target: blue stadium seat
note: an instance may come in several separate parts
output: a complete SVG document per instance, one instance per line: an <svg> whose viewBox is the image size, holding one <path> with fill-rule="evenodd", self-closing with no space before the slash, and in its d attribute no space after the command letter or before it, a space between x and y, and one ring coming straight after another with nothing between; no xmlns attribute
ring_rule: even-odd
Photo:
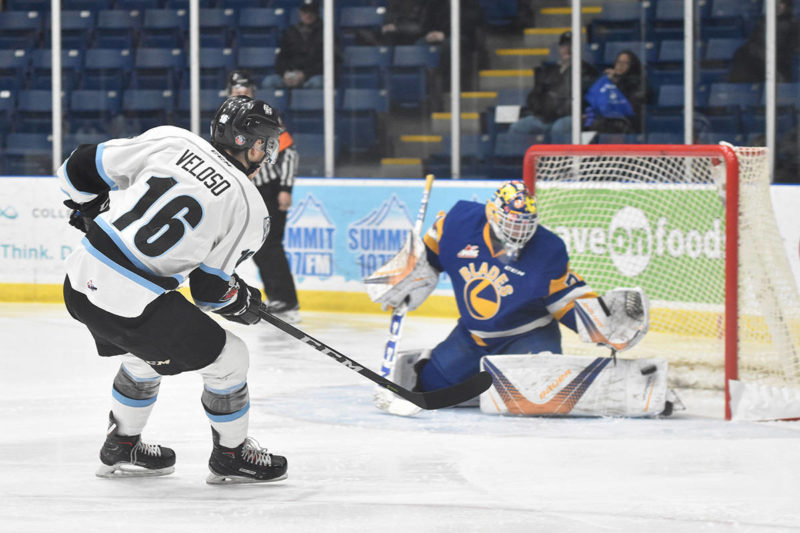
<svg viewBox="0 0 800 533"><path fill-rule="evenodd" d="M237 46L242 47L273 47L279 44L280 37L288 22L287 12L281 8L274 9L266 8L249 8L240 10L238 19Z"/></svg>
<svg viewBox="0 0 800 533"><path fill-rule="evenodd" d="M517 18L519 6L517 0L480 0L481 13L486 24L490 26L496 26L500 27L509 25Z"/></svg>
<svg viewBox="0 0 800 533"><path fill-rule="evenodd" d="M530 92L530 88L524 87L516 87L512 88L498 89L495 101L495 105L525 105L528 93Z"/></svg>
<svg viewBox="0 0 800 533"><path fill-rule="evenodd" d="M16 106L16 93L11 91L0 90L0 123L5 124L12 124L14 119L14 114ZM9 129L11 128L3 128L3 130Z"/></svg>
<svg viewBox="0 0 800 533"><path fill-rule="evenodd" d="M121 90L126 86L133 62L129 49L111 49L87 49L84 59L84 67L81 77L81 89L90 89Z"/></svg>
<svg viewBox="0 0 800 533"><path fill-rule="evenodd" d="M428 72L438 66L440 50L437 46L413 45L406 46L395 46L392 63L389 68L388 85L391 104L404 108L420 108L428 99Z"/></svg>
<svg viewBox="0 0 800 533"><path fill-rule="evenodd" d="M257 96L269 104L282 115L288 112L289 94L289 90L285 89L259 89Z"/></svg>
<svg viewBox="0 0 800 533"><path fill-rule="evenodd" d="M319 176L323 174L324 170L324 147L325 139L323 133L292 133L292 137L295 145L300 155L298 174L300 176ZM337 138L334 139L334 157L338 156L340 145Z"/></svg>
<svg viewBox="0 0 800 533"><path fill-rule="evenodd" d="M203 130L207 128L216 112L226 97L224 89L202 89L199 94L200 116L200 120ZM179 126L189 129L191 121L191 103L189 90L181 90L178 95L178 101L175 122Z"/></svg>
<svg viewBox="0 0 800 533"><path fill-rule="evenodd" d="M109 133L112 120L120 111L120 93L116 91L90 90L76 90L71 93L69 107L66 119L69 132L79 132L105 134Z"/></svg>
<svg viewBox="0 0 800 533"><path fill-rule="evenodd" d="M51 91L45 90L27 90L18 93L15 131L29 133L48 133L52 131L52 102Z"/></svg>
<svg viewBox="0 0 800 533"><path fill-rule="evenodd" d="M61 6L63 10L89 10L96 11L112 9L116 0L61 0Z"/></svg>
<svg viewBox="0 0 800 533"><path fill-rule="evenodd" d="M144 17L140 31L138 46L150 48L183 48L188 28L188 11L181 9L147 9L144 13Z"/></svg>
<svg viewBox="0 0 800 533"><path fill-rule="evenodd" d="M269 5L276 4L276 2L272 2L268 0L219 0L218 7L235 9L237 10L247 8L267 7ZM285 6L277 6L281 8Z"/></svg>
<svg viewBox="0 0 800 533"><path fill-rule="evenodd" d="M720 82L711 84L707 107L712 108L742 108L758 106L762 100L762 90L763 88L761 84Z"/></svg>
<svg viewBox="0 0 800 533"><path fill-rule="evenodd" d="M741 114L742 132L747 135L759 134L764 135L766 131L766 120L765 111L762 107L757 109L750 109ZM779 136L786 134L797 125L796 120L795 113L790 111L776 114L776 131Z"/></svg>
<svg viewBox="0 0 800 533"><path fill-rule="evenodd" d="M681 40L662 40L658 46L658 51L656 59L657 63L663 64L668 63L683 63L684 59L684 42Z"/></svg>
<svg viewBox="0 0 800 533"><path fill-rule="evenodd" d="M528 148L532 145L543 142L542 136L530 135L520 135L507 132L497 134L489 172L491 178L504 179L519 179L518 177L522 175L522 164L523 156Z"/></svg>
<svg viewBox="0 0 800 533"><path fill-rule="evenodd" d="M323 114L324 106L322 89L292 89L289 99L288 114L286 117L287 123L291 132L304 133L322 133L324 121Z"/></svg>
<svg viewBox="0 0 800 533"><path fill-rule="evenodd" d="M648 84L653 87L659 87L663 85L679 85L683 83L684 73L682 67L678 68L664 67L665 68L650 64L647 69L648 75Z"/></svg>
<svg viewBox="0 0 800 533"><path fill-rule="evenodd" d="M178 48L137 48L129 88L138 89L171 90L178 88L186 64L186 60L183 50Z"/></svg>
<svg viewBox="0 0 800 533"><path fill-rule="evenodd" d="M200 86L204 89L220 89L226 87L227 75L235 66L235 57L232 49L228 48L200 48Z"/></svg>
<svg viewBox="0 0 800 533"><path fill-rule="evenodd" d="M776 106L781 107L796 107L800 106L800 83L795 82L787 83L778 83L776 90ZM766 105L766 92L762 96L762 105Z"/></svg>
<svg viewBox="0 0 800 533"><path fill-rule="evenodd" d="M0 152L0 172L5 175L52 175L52 137L47 133L10 133L6 139L6 148Z"/></svg>
<svg viewBox="0 0 800 533"><path fill-rule="evenodd" d="M647 144L684 144L684 135L682 130L678 131L666 131L652 132L647 135Z"/></svg>
<svg viewBox="0 0 800 533"><path fill-rule="evenodd" d="M647 113L645 119L645 128L648 133L683 132L684 119L682 110L675 110L674 112L668 113L661 113L657 112Z"/></svg>
<svg viewBox="0 0 800 533"><path fill-rule="evenodd" d="M161 0L116 0L116 5L117 9L130 10L142 10L157 9L161 7Z"/></svg>
<svg viewBox="0 0 800 533"><path fill-rule="evenodd" d="M6 7L5 9L9 11L28 11L49 12L51 5L51 0L7 0L5 3Z"/></svg>
<svg viewBox="0 0 800 533"><path fill-rule="evenodd" d="M232 9L206 8L200 9L200 43L201 47L217 48L224 48L233 46L233 37L237 24L236 12Z"/></svg>
<svg viewBox="0 0 800 533"><path fill-rule="evenodd" d="M342 45L354 45L358 41L357 37L359 32L368 31L378 32L383 25L386 10L385 7L363 6L351 6L341 8L338 26L339 31L338 36Z"/></svg>
<svg viewBox="0 0 800 533"><path fill-rule="evenodd" d="M125 118L125 123L133 131L140 133L151 128L171 123L174 109L174 94L170 91L146 89L142 90L129 90L124 92L122 103L122 114Z"/></svg>
<svg viewBox="0 0 800 533"><path fill-rule="evenodd" d="M344 88L353 88L376 89L384 87L386 74L392 58L391 48L383 46L348 46L343 49L343 60L340 67L340 75L338 79L338 86Z"/></svg>
<svg viewBox="0 0 800 533"><path fill-rule="evenodd" d="M365 152L376 148L382 144L383 133L381 113L388 112L388 96L386 90L370 89L346 89L344 93L341 109L338 113L336 122L337 134L341 140L344 149L350 152Z"/></svg>
<svg viewBox="0 0 800 533"><path fill-rule="evenodd" d="M729 64L731 61L735 52L745 41L742 37L735 38L712 38L707 41L704 58L707 61L712 61L723 62Z"/></svg>
<svg viewBox="0 0 800 533"><path fill-rule="evenodd" d="M48 49L33 50L31 55L30 88L47 90L51 88L52 80L52 51ZM62 50L61 57L62 79L62 90L69 92L78 87L79 76L83 66L83 51L76 49L70 50Z"/></svg>
<svg viewBox="0 0 800 533"><path fill-rule="evenodd" d="M80 144L99 144L106 141L111 137L108 134L100 133L77 132L79 133L68 133L63 136L62 147L62 159L66 159Z"/></svg>
<svg viewBox="0 0 800 533"><path fill-rule="evenodd" d="M595 136L594 140L596 144L646 144L646 138L645 134L637 134L633 133L629 134L617 133L599 133Z"/></svg>
<svg viewBox="0 0 800 533"><path fill-rule="evenodd" d="M84 10L61 11L61 45L62 49L74 49L83 50L92 44L94 36L94 29L96 25L96 15L92 12ZM51 48L51 18L47 15L44 19L45 23L43 46L46 48Z"/></svg>
<svg viewBox="0 0 800 533"><path fill-rule="evenodd" d="M30 62L30 54L24 50L0 50L0 90L6 90L17 91L25 86L28 74Z"/></svg>
<svg viewBox="0 0 800 533"><path fill-rule="evenodd" d="M657 40L672 39L678 40L683 38L684 5L683 0L659 0L655 5L655 9L648 33L649 37Z"/></svg>
<svg viewBox="0 0 800 533"><path fill-rule="evenodd" d="M486 134L462 134L460 140L461 178L485 178L489 173L489 160L493 152L490 135ZM452 151L451 140L449 136L443 134L440 148L428 157L426 163L426 173L432 173L438 177L450 176L452 171L451 164L451 157Z"/></svg>
<svg viewBox="0 0 800 533"><path fill-rule="evenodd" d="M39 12L31 11L25 12L15 11L0 11L0 49L17 49L30 50L38 46L42 31L43 23Z"/></svg>
<svg viewBox="0 0 800 533"><path fill-rule="evenodd" d="M666 108L670 107L674 108L683 107L684 103L684 88L682 84L678 85L664 85L658 88L657 106L661 108Z"/></svg>
<svg viewBox="0 0 800 533"><path fill-rule="evenodd" d="M637 41L642 39L642 27L641 22L648 17L647 9L641 2L606 2L602 7L602 13L590 23L591 40L606 41Z"/></svg>
<svg viewBox="0 0 800 533"><path fill-rule="evenodd" d="M141 11L133 10L105 10L98 13L93 47L101 48L133 49L136 43L140 26L141 26L142 15Z"/></svg>
<svg viewBox="0 0 800 533"><path fill-rule="evenodd" d="M243 47L238 49L237 60L237 67L250 70L254 77L258 80L260 80L269 75L275 73L275 68L276 56L279 49L275 47Z"/></svg>

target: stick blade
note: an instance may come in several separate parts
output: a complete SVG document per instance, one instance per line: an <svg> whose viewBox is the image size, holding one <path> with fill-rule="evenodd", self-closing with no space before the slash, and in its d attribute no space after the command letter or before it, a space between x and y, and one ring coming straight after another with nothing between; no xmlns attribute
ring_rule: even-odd
<svg viewBox="0 0 800 533"><path fill-rule="evenodd" d="M428 410L432 410L454 406L471 399L477 396L488 389L492 383L492 378L490 374L484 370L464 381L453 386L424 393L413 393L419 397L414 399L407 398L422 408Z"/></svg>

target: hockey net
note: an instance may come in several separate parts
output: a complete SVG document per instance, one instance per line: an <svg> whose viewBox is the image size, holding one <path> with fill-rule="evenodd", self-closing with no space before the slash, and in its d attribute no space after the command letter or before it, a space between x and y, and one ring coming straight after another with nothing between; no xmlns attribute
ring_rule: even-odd
<svg viewBox="0 0 800 533"><path fill-rule="evenodd" d="M601 294L611 288L641 286L651 299L651 331L635 349L625 353L625 357L658 357L668 359L673 388L725 389L725 418L736 417L742 382L760 393L747 402L763 404L779 402L787 393L800 395L800 300L776 224L769 194L768 158L765 148L741 148L724 145L537 145L529 148L524 158L524 177L528 188L536 193L541 222L563 238L569 250L571 267ZM794 418L777 409L778 414L742 414L742 418ZM569 347L571 353L581 353L581 346Z"/></svg>

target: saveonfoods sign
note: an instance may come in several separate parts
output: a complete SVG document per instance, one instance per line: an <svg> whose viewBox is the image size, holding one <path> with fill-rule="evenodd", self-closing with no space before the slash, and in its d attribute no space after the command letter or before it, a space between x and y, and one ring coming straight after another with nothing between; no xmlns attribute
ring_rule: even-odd
<svg viewBox="0 0 800 533"><path fill-rule="evenodd" d="M639 188L633 190L618 188L612 189L592 189L589 195L586 190L542 188L537 193L543 225L551 229L565 241L570 257L570 266L596 289L602 291L621 286L642 286L651 298L670 301L718 304L723 302L724 257L725 241L724 210L715 190L700 188L687 190L665 189L658 190Z"/></svg>

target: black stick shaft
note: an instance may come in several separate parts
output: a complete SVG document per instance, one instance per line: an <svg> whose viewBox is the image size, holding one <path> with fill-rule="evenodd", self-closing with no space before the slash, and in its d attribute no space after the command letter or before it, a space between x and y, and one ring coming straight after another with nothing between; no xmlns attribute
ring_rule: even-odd
<svg viewBox="0 0 800 533"><path fill-rule="evenodd" d="M484 371L463 382L450 387L428 392L413 392L398 385L370 370L361 364L315 338L271 314L263 306L258 310L261 318L281 330L321 352L339 363L356 372L384 388L424 409L436 409L456 405L472 398L484 391L491 385L491 375Z"/></svg>

